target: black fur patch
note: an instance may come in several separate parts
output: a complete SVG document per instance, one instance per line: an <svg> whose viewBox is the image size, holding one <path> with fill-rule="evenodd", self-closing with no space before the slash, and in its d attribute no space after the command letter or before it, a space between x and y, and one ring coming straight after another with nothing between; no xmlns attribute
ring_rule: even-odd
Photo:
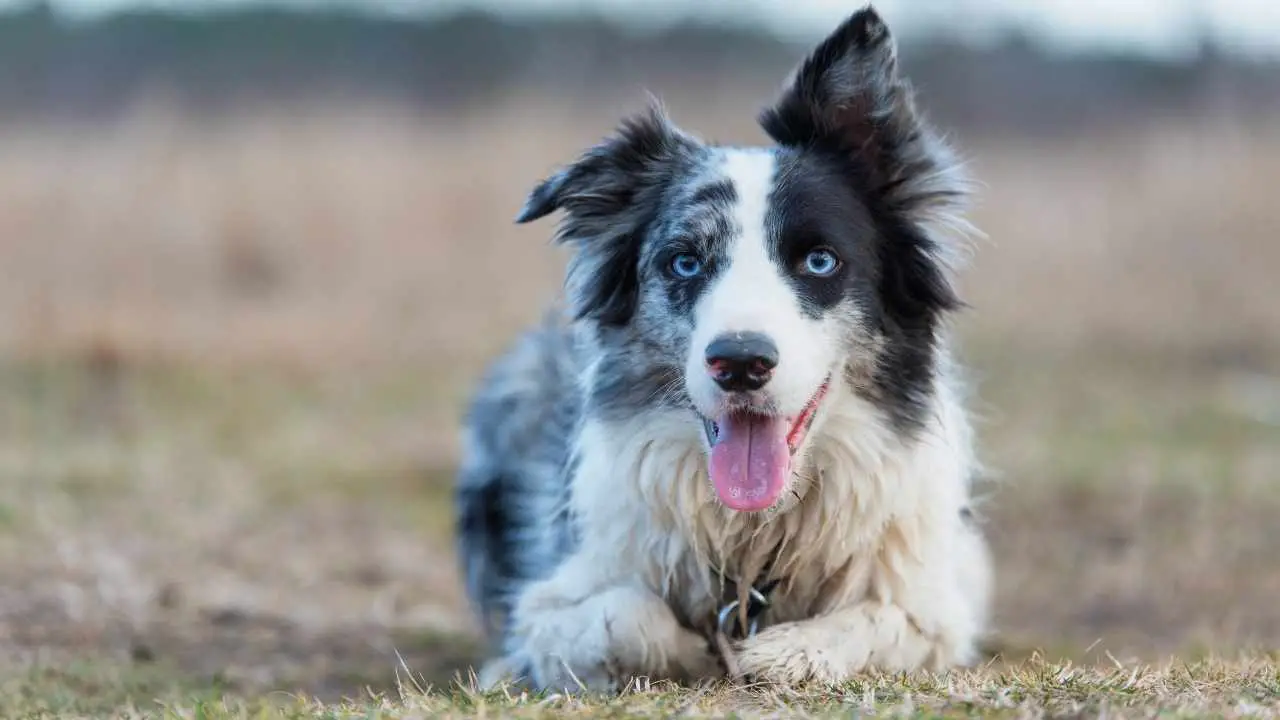
<svg viewBox="0 0 1280 720"><path fill-rule="evenodd" d="M900 429L918 428L928 409L936 360L936 334L942 314L962 306L937 258L935 243L923 230L919 218L936 204L952 202L961 190L933 181L948 169L924 122L916 113L909 84L898 76L894 44L886 26L872 9L865 9L848 19L805 60L791 85L774 106L761 113L760 124L775 141L798 152L778 186L777 202L785 222L794 222L786 208L796 202L791 196L812 197L824 207L839 208L822 197L834 191L847 193L843 203L850 208L865 207L870 226L846 220L851 230L840 244L874 269L875 302L870 305L885 348L873 381L872 395ZM843 286L835 282L805 285L814 306L835 302ZM813 177L834 167L839 178L822 188L813 187ZM842 234L807 227L798 231L801 238L819 235L831 241ZM798 248L816 240L793 241ZM873 250L870 256L861 253L862 245ZM805 212L812 225L814 211ZM815 214L841 212L828 209Z"/></svg>
<svg viewBox="0 0 1280 720"><path fill-rule="evenodd" d="M875 252L877 232L869 212L859 199L857 180L842 162L830 155L808 151L791 152L783 151L777 157L778 164L766 223L769 234L769 253L797 294L806 315L815 319L834 306L853 297L862 307L876 300L867 290L875 282L878 259ZM817 277L804 273L802 267L809 252L823 247L830 248L841 261L841 268L831 276Z"/></svg>
<svg viewBox="0 0 1280 720"><path fill-rule="evenodd" d="M792 84L775 104L760 115L760 124L775 141L784 146L803 147L818 145L854 154L871 151L886 121L883 110L894 100L889 96L902 86L896 72L895 48L887 27L875 11L868 7L847 19L809 55L798 70Z"/></svg>

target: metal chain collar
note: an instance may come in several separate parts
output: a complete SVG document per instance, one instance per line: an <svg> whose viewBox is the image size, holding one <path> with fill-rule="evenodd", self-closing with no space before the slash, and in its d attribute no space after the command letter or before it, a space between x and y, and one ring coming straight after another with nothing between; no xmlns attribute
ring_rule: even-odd
<svg viewBox="0 0 1280 720"><path fill-rule="evenodd" d="M716 630L730 638L741 639L756 634L765 613L771 605L770 595L780 582L777 578L758 586L753 584L748 591L745 625L739 611L741 601L734 587L729 601L720 607L717 614Z"/></svg>

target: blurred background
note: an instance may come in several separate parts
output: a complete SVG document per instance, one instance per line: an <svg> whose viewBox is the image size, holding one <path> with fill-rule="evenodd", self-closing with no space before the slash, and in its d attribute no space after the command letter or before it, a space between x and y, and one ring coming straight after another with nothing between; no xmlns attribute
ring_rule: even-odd
<svg viewBox="0 0 1280 720"><path fill-rule="evenodd" d="M0 688L43 681L71 693L138 694L173 685L251 693L285 689L331 696L392 687L399 664L443 684L481 651L455 573L449 504L459 411L484 363L558 291L563 255L548 243L553 224L513 226L526 190L658 95L683 127L720 142L763 142L754 119L807 49L861 3L824 1L414 0L261 3L203 0L0 2ZM946 130L983 184L974 221L986 232L964 281L963 354L976 380L984 457L993 471L984 510L1000 573L991 656L1013 662L1034 652L1086 662L1277 651L1280 638L1280 214L1280 6L1247 0L932 0L880 2L927 114Z"/></svg>

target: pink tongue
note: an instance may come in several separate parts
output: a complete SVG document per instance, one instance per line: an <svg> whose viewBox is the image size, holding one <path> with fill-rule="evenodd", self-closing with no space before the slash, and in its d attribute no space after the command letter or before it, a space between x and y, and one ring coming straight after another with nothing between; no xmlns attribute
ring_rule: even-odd
<svg viewBox="0 0 1280 720"><path fill-rule="evenodd" d="M710 457L709 468L711 479L723 503L730 508L739 511L758 511L772 506L781 494L790 473L790 453L787 441L788 426L784 419L742 414L734 414L717 419L719 435Z"/></svg>

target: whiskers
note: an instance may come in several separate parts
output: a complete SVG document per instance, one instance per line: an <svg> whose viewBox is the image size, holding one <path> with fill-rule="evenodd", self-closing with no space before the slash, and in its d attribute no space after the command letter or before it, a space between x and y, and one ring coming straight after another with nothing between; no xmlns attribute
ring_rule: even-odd
<svg viewBox="0 0 1280 720"><path fill-rule="evenodd" d="M694 408L687 394L682 373L672 373L670 377L654 388L646 399L646 404L650 406L672 406Z"/></svg>

